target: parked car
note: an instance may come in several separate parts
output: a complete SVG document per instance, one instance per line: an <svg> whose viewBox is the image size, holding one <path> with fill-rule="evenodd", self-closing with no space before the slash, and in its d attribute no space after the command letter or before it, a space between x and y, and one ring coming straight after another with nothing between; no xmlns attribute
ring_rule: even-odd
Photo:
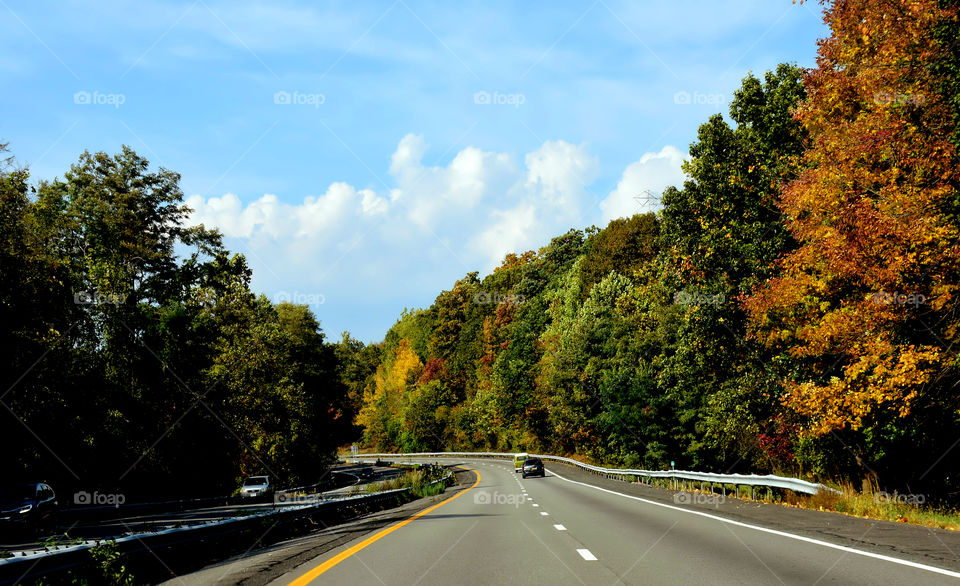
<svg viewBox="0 0 960 586"><path fill-rule="evenodd" d="M245 479L240 490L240 496L244 498L273 499L274 487L270 480L269 476L262 476L251 476Z"/></svg>
<svg viewBox="0 0 960 586"><path fill-rule="evenodd" d="M52 530L56 528L58 509L58 504L54 490L48 485L44 483L33 482L27 483L8 484L0 486L0 528L16 532L26 532L34 535L44 530Z"/></svg>
<svg viewBox="0 0 960 586"><path fill-rule="evenodd" d="M530 456L526 453L520 453L515 455L514 460L515 472L521 472L522 470L523 464Z"/></svg>
<svg viewBox="0 0 960 586"><path fill-rule="evenodd" d="M522 477L526 478L529 476L538 476L545 477L545 471L543 463L540 458L527 458L522 465Z"/></svg>

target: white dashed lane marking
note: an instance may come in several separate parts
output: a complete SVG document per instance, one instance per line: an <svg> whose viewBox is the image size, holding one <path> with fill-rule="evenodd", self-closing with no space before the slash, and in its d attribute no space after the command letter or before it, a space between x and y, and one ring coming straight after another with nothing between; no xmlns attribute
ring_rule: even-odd
<svg viewBox="0 0 960 586"><path fill-rule="evenodd" d="M564 525L560 524L557 524L553 525L556 530L561 531L565 531L566 529Z"/></svg>
<svg viewBox="0 0 960 586"><path fill-rule="evenodd" d="M587 549L577 549L577 551L584 560L589 561L595 561L598 559Z"/></svg>

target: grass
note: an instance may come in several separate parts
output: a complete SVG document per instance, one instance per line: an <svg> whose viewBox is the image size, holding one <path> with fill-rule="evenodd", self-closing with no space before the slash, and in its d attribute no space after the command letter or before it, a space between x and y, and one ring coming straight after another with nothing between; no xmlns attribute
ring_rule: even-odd
<svg viewBox="0 0 960 586"><path fill-rule="evenodd" d="M739 500L778 504L811 510L834 512L861 518L897 522L960 532L960 510L925 505L923 495L901 495L882 492L877 488L862 492L854 489L852 485L842 485L838 492L822 491L814 496L766 488L757 488L754 499L749 498L750 493L741 487ZM652 485L671 490L676 490L669 481L655 479ZM727 498L735 498L734 485L725 484ZM688 486L682 490L700 492L696 486ZM720 494L720 484L714 486L714 494Z"/></svg>
<svg viewBox="0 0 960 586"><path fill-rule="evenodd" d="M427 470L418 469L409 471L401 475L388 480L368 484L364 486L365 493L372 493L395 489L410 488L412 494L420 498L444 493L446 486L445 477L446 471L442 469Z"/></svg>
<svg viewBox="0 0 960 586"><path fill-rule="evenodd" d="M848 485L841 487L839 494L824 491L812 496L787 493L783 500L785 504L807 509L836 512L856 517L898 522L956 531L960 529L960 510L909 504L909 495L889 495L878 491L870 492L859 492ZM895 502L899 500L908 502Z"/></svg>

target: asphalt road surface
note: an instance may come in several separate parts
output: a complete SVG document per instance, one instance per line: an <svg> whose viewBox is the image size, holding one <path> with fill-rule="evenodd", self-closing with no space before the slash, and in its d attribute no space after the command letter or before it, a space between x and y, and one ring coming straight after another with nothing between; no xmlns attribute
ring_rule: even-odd
<svg viewBox="0 0 960 586"><path fill-rule="evenodd" d="M649 502L567 479L566 468L548 469L546 478L521 479L510 462L485 460L466 463L480 473L479 482L410 521L371 532L305 562L271 582L277 584L449 584L453 583L590 584L694 584L960 584L960 573L877 554L872 557L832 544L737 522L726 522L701 512Z"/></svg>

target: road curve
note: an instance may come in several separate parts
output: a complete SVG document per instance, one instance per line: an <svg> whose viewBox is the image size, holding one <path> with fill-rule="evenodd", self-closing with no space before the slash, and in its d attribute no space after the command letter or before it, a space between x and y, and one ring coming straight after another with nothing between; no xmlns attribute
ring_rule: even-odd
<svg viewBox="0 0 960 586"><path fill-rule="evenodd" d="M403 523L363 536L304 563L277 579L272 584L330 584L381 583L389 585L470 583L573 584L678 584L701 583L744 584L960 584L960 574L876 554L871 558L854 550L751 526L647 501L566 479L562 467L559 475L548 467L546 478L520 478L509 461L496 460L470 460L463 464L480 472L480 479L475 486Z"/></svg>

